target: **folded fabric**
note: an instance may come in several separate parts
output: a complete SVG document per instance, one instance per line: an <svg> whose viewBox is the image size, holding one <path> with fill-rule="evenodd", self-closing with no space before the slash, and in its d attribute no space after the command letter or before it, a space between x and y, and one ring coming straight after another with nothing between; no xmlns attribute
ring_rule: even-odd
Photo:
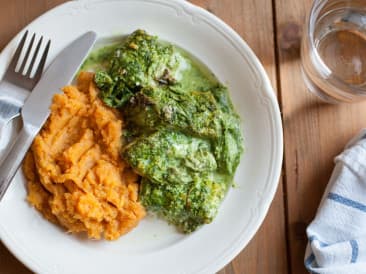
<svg viewBox="0 0 366 274"><path fill-rule="evenodd" d="M315 218L307 228L308 243L304 260L305 266L310 273L339 274L357 274L366 273L366 130L364 130L349 142L344 152L335 158L336 165L330 180L324 194Z"/></svg>

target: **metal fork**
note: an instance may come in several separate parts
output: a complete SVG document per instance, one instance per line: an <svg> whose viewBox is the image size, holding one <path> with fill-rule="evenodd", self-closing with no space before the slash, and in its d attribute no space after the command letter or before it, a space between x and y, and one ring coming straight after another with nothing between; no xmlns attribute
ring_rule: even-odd
<svg viewBox="0 0 366 274"><path fill-rule="evenodd" d="M35 41L35 34L33 34L24 56L23 60L20 60L20 56L23 50L28 33L28 31L26 31L22 38L6 71L3 79L0 83L0 138L1 138L4 127L13 119L19 115L22 106L29 93L37 83L41 77L48 53L50 45L50 39L47 43L37 67L35 68L35 72L32 76L33 69L42 43L43 37L40 38L34 51L31 59L29 59L32 48ZM19 69L15 70L20 61L22 61ZM26 64L30 60L29 66L26 71Z"/></svg>

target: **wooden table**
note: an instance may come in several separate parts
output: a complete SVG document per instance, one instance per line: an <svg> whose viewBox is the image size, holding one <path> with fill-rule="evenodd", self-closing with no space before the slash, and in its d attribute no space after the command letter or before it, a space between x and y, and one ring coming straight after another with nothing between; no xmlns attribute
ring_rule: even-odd
<svg viewBox="0 0 366 274"><path fill-rule="evenodd" d="M350 105L330 105L324 104L307 92L301 77L299 57L299 48L302 25L312 0L190 0L221 18L235 29L247 42L258 56L265 68L277 93L282 113L284 129L285 152L282 176L276 195L265 220L260 229L247 247L229 264L219 274L280 274L291 273L298 274L307 273L303 265L304 250L306 243L305 229L313 217L333 167L333 159L342 149L348 139L366 125L366 103ZM65 1L61 0L0 0L0 50L4 47L9 41L22 27L47 10ZM30 272L20 263L0 243L0 274L21 274Z"/></svg>

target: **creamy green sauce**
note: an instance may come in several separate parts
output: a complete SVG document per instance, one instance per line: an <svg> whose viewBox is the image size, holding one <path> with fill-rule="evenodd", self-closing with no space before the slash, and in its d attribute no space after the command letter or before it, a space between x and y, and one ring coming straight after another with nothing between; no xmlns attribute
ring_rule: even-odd
<svg viewBox="0 0 366 274"><path fill-rule="evenodd" d="M180 82L183 89L190 90L207 90L211 87L217 85L219 82L213 73L209 71L209 69L195 58L191 55L182 49L176 48L177 50L183 58L184 62L186 63L185 68L181 71L181 75Z"/></svg>
<svg viewBox="0 0 366 274"><path fill-rule="evenodd" d="M95 81L101 92L101 99L108 105L120 110L124 118L124 145L121 155L142 178L140 186L140 200L147 209L157 213L185 233L192 232L202 225L209 223L213 220L228 189L232 186L234 174L243 152L243 140L240 127L240 120L233 107L227 87L221 84L209 69L185 51L166 42L160 42L157 38L141 30L137 30L120 42L94 51L85 62L82 69L96 71Z"/></svg>
<svg viewBox="0 0 366 274"><path fill-rule="evenodd" d="M85 71L91 71L95 72L101 70L105 70L107 67L109 63L110 57L113 53L118 45L118 44L115 43L107 46L101 47L91 52L88 57L84 62L81 67L80 70Z"/></svg>
<svg viewBox="0 0 366 274"><path fill-rule="evenodd" d="M210 87L215 86L219 83L218 79L215 76L207 67L194 57L185 50L175 46L175 50L179 53L179 57L181 61L181 66L177 77L183 89L190 90L208 90ZM114 43L98 48L91 53L82 65L80 70L87 71L91 71L96 72L102 70L106 70L109 64L111 57L115 51L125 39L121 39L120 43ZM165 42L161 44L168 44Z"/></svg>

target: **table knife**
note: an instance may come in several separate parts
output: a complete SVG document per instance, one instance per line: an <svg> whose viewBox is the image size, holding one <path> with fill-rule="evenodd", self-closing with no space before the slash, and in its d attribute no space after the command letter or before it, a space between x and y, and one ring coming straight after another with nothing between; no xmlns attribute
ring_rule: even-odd
<svg viewBox="0 0 366 274"><path fill-rule="evenodd" d="M78 38L60 52L48 68L25 102L21 111L21 115L23 122L23 126L14 143L5 157L0 166L0 201L1 201L12 180L20 166L23 159L34 139L47 119L50 113L50 107L53 96L61 90L59 89L70 82L88 54L96 40L96 32L87 32Z"/></svg>

